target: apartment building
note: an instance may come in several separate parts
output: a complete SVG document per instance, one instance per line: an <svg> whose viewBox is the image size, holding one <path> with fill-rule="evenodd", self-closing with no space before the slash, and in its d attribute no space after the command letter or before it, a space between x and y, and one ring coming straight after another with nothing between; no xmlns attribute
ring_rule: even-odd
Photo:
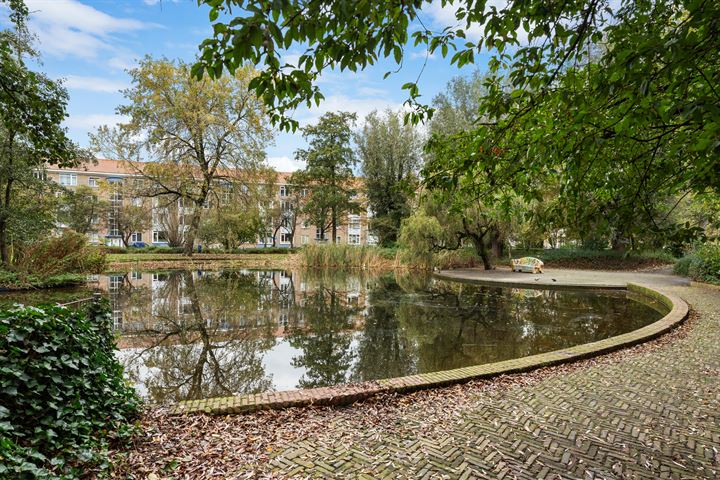
<svg viewBox="0 0 720 480"><path fill-rule="evenodd" d="M111 206L109 216L105 221L99 222L100 228L89 236L92 243L113 246L123 246L122 236L113 220L113 206L117 206L124 202L139 202L138 198L121 198L119 194L102 188L103 184L127 181L141 177L136 170L130 167L123 161L107 159L98 159L98 161L71 168L46 167L46 173L49 178L66 188L73 189L83 185L93 189L97 189L98 195L106 197ZM328 243L332 241L329 229L323 236L320 229L303 218L298 216L294 229L288 223L280 226L268 225L267 234L257 239L256 243L243 245L247 247L265 247L274 245L281 247L299 246L317 243ZM359 245L375 244L378 239L369 231L368 222L372 212L364 206L360 212L347 215L338 229L336 243ZM129 243L133 245L169 246L167 227L160 221L167 208L160 199L154 198L142 203L152 209L152 227L145 231L132 232ZM283 208L292 208L289 201L292 189L289 180L291 173L279 171L277 184L273 186L275 192L274 197L270 204L263 207L269 211L277 204ZM190 209L178 200L177 209L181 229L185 229L184 220ZM358 199L359 203L363 204L362 199Z"/></svg>

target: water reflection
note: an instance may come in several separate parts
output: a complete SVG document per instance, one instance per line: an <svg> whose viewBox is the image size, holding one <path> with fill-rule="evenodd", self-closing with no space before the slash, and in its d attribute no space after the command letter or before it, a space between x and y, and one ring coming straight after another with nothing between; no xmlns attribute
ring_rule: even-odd
<svg viewBox="0 0 720 480"><path fill-rule="evenodd" d="M662 316L653 307L628 299L624 292L579 292L478 287L417 277L330 275L315 275L299 272L242 270L213 272L194 271L140 272L100 277L99 284L109 292L123 360L130 376L143 394L158 402L287 389L316 387L448 369L524 356L605 338L638 328Z"/></svg>

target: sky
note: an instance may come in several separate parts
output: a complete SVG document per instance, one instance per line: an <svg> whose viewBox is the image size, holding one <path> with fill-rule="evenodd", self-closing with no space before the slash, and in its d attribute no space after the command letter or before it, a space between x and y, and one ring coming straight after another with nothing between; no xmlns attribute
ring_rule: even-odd
<svg viewBox="0 0 720 480"><path fill-rule="evenodd" d="M115 108L125 102L120 90L131 86L127 71L146 55L192 62L198 52L198 45L212 33L208 16L208 6L197 6L197 0L25 0L31 12L29 25L37 38L42 63L38 68L54 79L62 80L69 93L68 117L66 124L71 138L82 146L88 146L88 133L103 125L113 125L124 120L115 114ZM400 109L407 96L400 85L416 80L422 70L419 84L423 99L428 102L441 91L453 76L470 73L475 67L466 67L460 70L438 55L428 58L426 68L421 70L427 54L423 48L407 46L405 60L401 71L383 80L384 72L397 70L397 65L390 59L382 60L376 65L358 73L333 71L323 73L320 86L326 98L320 106L312 109L300 108L293 114L301 126L314 123L324 112L342 110L358 113L360 126L363 118L373 110ZM294 160L294 152L306 145L300 133L277 132L274 144L267 149L268 162L279 171L293 171L303 166ZM454 24L453 8L431 4L422 15L423 23L432 29ZM479 28L467 32L470 39L479 37ZM302 50L290 48L290 57L301 54ZM2 23L7 24L7 12L3 11ZM477 66L482 69L484 60L481 56Z"/></svg>

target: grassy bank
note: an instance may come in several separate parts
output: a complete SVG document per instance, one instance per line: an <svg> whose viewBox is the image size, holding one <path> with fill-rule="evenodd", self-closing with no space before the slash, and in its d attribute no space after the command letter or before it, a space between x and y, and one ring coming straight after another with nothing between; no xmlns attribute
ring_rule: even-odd
<svg viewBox="0 0 720 480"><path fill-rule="evenodd" d="M124 271L136 269L168 269L188 267L195 268L213 269L234 267L239 268L282 268L286 266L290 257L286 254L212 254L208 253L198 254L189 257L179 254L134 253L130 254L107 254L109 263L108 270L113 271Z"/></svg>

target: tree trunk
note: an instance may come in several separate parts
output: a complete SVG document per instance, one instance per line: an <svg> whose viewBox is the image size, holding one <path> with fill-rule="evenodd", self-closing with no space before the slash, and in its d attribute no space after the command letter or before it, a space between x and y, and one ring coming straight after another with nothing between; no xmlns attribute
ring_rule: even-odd
<svg viewBox="0 0 720 480"><path fill-rule="evenodd" d="M5 267L9 268L11 264L11 258L8 239L8 224L7 217L10 210L12 187L13 180L8 178L7 184L6 182L4 195L0 223L0 259Z"/></svg>
<svg viewBox="0 0 720 480"><path fill-rule="evenodd" d="M483 265L485 270L492 270L492 265L489 253L484 240L484 235L480 237L476 236L471 237L476 251L483 261Z"/></svg>
<svg viewBox="0 0 720 480"><path fill-rule="evenodd" d="M335 208L333 208L332 211L332 243L335 244L337 239L337 217Z"/></svg>
<svg viewBox="0 0 720 480"><path fill-rule="evenodd" d="M495 259L500 259L503 254L503 244L501 236L501 232L496 228L491 229L491 248L492 254Z"/></svg>
<svg viewBox="0 0 720 480"><path fill-rule="evenodd" d="M10 257L9 248L7 240L7 221L3 218L0 222L0 256L2 263L6 268L10 268Z"/></svg>
<svg viewBox="0 0 720 480"><path fill-rule="evenodd" d="M199 229L200 220L201 216L201 212L202 206L204 202L195 202L196 205L192 214L191 222L185 239L184 248L183 254L187 256L192 256L193 252L194 244L197 233Z"/></svg>

